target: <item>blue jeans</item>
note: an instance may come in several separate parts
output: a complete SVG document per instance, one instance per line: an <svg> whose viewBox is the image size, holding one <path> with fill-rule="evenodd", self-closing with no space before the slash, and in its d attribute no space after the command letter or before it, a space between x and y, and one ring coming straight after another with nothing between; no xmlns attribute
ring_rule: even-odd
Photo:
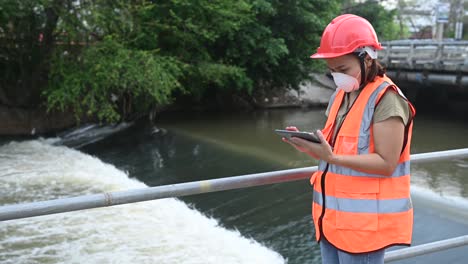
<svg viewBox="0 0 468 264"><path fill-rule="evenodd" d="M320 243L322 262L324 264L384 264L384 257L385 249L378 250L370 253L354 254L344 252L338 249L329 243L326 239L322 237Z"/></svg>

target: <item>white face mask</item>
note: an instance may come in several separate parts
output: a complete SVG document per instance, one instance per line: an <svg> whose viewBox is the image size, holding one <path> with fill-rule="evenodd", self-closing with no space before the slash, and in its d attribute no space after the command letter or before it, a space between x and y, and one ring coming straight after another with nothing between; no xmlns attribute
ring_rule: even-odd
<svg viewBox="0 0 468 264"><path fill-rule="evenodd" d="M349 75L337 72L332 72L331 74L335 83L337 87L336 89L340 89L344 91L345 92L351 92L359 89L359 84L358 79L354 77ZM361 73L359 72L358 76Z"/></svg>

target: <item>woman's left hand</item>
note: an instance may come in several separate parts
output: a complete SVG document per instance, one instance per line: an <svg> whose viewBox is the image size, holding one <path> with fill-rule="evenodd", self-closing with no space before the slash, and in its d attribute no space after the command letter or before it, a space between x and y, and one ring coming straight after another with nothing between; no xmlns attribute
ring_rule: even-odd
<svg viewBox="0 0 468 264"><path fill-rule="evenodd" d="M330 162L334 160L334 155L331 147L320 130L317 130L315 134L319 137L321 143L315 143L296 137L292 137L290 141L300 147L306 150L305 152L318 159L326 161L328 163L332 163Z"/></svg>

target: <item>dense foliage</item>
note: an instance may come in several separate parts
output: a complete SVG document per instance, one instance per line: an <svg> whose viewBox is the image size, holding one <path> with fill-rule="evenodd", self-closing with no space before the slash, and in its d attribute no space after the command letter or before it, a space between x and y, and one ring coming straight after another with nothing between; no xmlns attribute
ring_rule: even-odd
<svg viewBox="0 0 468 264"><path fill-rule="evenodd" d="M48 108L74 112L78 118L88 115L107 121L118 121L166 105L183 96L191 98L191 102L215 97L220 94L225 96L238 95L248 98L254 92L260 90L265 92L279 88L297 88L317 66L309 57L318 45L323 29L332 18L340 13L340 1L336 0L163 0L158 1L136 0L0 0L0 104L30 107L45 103ZM391 24L392 14L379 9L359 9L371 22L380 21L376 25L377 31L386 36L392 32Z"/></svg>
<svg viewBox="0 0 468 264"><path fill-rule="evenodd" d="M90 115L96 114L99 120L115 121L120 119L122 115L130 118L132 113L143 112L156 105L165 104L171 101L172 91L180 87L178 80L181 72L177 62L173 58L156 55L150 51L128 49L110 37L106 37L105 39L86 49L81 53L79 62L72 56L62 54L54 57L53 66L50 73L51 77L48 88L45 92L50 106L64 110L70 107L74 110L77 118L86 114Z"/></svg>

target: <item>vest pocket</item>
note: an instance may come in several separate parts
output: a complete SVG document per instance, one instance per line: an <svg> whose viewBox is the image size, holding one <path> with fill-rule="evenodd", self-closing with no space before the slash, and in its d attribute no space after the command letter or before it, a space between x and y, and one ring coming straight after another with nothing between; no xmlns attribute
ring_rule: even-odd
<svg viewBox="0 0 468 264"><path fill-rule="evenodd" d="M344 182L337 180L335 187L336 199L336 229L371 231L376 231L378 228L378 212L379 212L377 196L379 192L379 180L366 178L353 177L351 185L349 181Z"/></svg>
<svg viewBox="0 0 468 264"><path fill-rule="evenodd" d="M357 149L358 139L356 136L352 136L338 135L336 141L334 150L336 150L336 153L345 154L349 154L347 155L353 154L357 154Z"/></svg>
<svg viewBox="0 0 468 264"><path fill-rule="evenodd" d="M351 155L352 154L362 154L369 153L369 135L363 134L365 135L353 136L343 135L339 135L336 141L335 148L336 150L338 145L339 149L338 153Z"/></svg>

